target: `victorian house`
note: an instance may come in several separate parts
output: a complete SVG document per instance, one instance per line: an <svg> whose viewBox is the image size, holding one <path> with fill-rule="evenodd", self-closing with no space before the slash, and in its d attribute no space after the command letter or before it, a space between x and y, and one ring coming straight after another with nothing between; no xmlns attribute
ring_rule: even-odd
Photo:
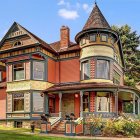
<svg viewBox="0 0 140 140"><path fill-rule="evenodd" d="M6 122L8 126L22 127L30 126L30 121L40 119L40 114L45 113L51 114L53 122L52 125L57 121L61 121L67 114L74 113L76 118L82 118L87 116L90 114L96 114L94 115L102 114L102 117L106 118L118 116L122 113L136 114L140 114L140 91L135 88L124 86L124 74L125 64L123 56L121 41L117 32L113 31L98 7L96 3L84 27L75 37L76 44L70 41L70 29L66 26L62 26L60 30L60 41L49 44L45 42L19 24L15 22L0 42L0 60L2 65L0 68L1 79L0 88L0 108L2 115L0 114L1 124ZM3 75L3 82L2 79L2 73ZM6 70L6 76L4 75Z"/></svg>

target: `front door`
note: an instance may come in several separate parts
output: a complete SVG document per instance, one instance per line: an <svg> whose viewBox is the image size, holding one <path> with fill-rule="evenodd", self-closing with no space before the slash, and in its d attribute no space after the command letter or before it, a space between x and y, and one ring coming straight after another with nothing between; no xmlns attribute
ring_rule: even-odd
<svg viewBox="0 0 140 140"><path fill-rule="evenodd" d="M74 113L74 94L70 94L66 93L62 95L62 116L64 119L66 114L69 115L71 114L69 113Z"/></svg>

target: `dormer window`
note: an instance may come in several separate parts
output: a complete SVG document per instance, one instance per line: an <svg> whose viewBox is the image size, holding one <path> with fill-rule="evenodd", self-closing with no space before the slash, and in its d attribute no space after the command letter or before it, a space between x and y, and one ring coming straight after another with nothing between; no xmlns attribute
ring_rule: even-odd
<svg viewBox="0 0 140 140"><path fill-rule="evenodd" d="M108 36L105 34L101 34L101 41L103 42L107 42Z"/></svg>
<svg viewBox="0 0 140 140"><path fill-rule="evenodd" d="M22 45L21 41L18 41L14 43L13 47L21 46Z"/></svg>
<svg viewBox="0 0 140 140"><path fill-rule="evenodd" d="M95 42L96 40L96 35L95 34L91 34L89 37L90 42Z"/></svg>

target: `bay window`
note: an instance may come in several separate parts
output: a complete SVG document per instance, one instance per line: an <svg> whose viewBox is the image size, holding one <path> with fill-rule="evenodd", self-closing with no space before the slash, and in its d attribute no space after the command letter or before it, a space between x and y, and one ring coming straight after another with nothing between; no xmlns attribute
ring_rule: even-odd
<svg viewBox="0 0 140 140"><path fill-rule="evenodd" d="M89 70L90 72L89 67L89 61L88 60L83 62L82 63L82 80L86 80L90 78L90 74Z"/></svg>
<svg viewBox="0 0 140 140"><path fill-rule="evenodd" d="M24 63L16 63L18 64L14 64L13 67L13 74L14 80L21 80L25 79L24 65Z"/></svg>
<svg viewBox="0 0 140 140"><path fill-rule="evenodd" d="M102 79L109 79L109 74L110 70L108 69L110 69L109 62L110 61L104 60L97 60L97 78Z"/></svg>
<svg viewBox="0 0 140 140"><path fill-rule="evenodd" d="M39 92L33 92L33 111L36 112L43 112L43 109L44 99Z"/></svg>
<svg viewBox="0 0 140 140"><path fill-rule="evenodd" d="M17 93L13 94L13 111L24 111L24 94L22 93Z"/></svg>
<svg viewBox="0 0 140 140"><path fill-rule="evenodd" d="M43 62L39 62L35 61L37 62L33 62L33 79L38 80L44 80L44 63Z"/></svg>
<svg viewBox="0 0 140 140"><path fill-rule="evenodd" d="M110 93L104 92L97 92L97 111L100 112L110 112Z"/></svg>

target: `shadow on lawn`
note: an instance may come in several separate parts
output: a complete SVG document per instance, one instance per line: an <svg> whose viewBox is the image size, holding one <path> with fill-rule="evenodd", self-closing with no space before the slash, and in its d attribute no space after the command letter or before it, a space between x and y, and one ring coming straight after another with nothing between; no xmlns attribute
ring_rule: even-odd
<svg viewBox="0 0 140 140"><path fill-rule="evenodd" d="M5 128L0 128L0 140L74 140L76 139L68 138L54 137L44 136L40 136L38 135L39 131L40 130L36 130L35 133L36 134L27 134L25 133L29 133L32 131L28 129L21 129Z"/></svg>

